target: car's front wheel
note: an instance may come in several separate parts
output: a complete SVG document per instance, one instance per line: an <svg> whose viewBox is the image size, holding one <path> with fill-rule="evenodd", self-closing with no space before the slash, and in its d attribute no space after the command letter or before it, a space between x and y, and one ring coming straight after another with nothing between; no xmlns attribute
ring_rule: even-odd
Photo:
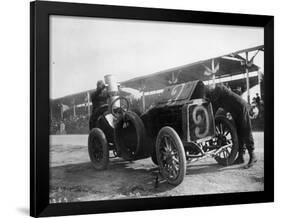
<svg viewBox="0 0 281 218"><path fill-rule="evenodd" d="M101 129L97 128L93 128L90 132L90 133L88 137L88 150L89 156L91 160L93 167L98 170L104 170L107 168L109 160L109 152L107 140L105 135Z"/></svg>
<svg viewBox="0 0 281 218"><path fill-rule="evenodd" d="M181 140L178 134L173 128L166 126L161 129L158 134L156 141L156 151L157 161L159 166L160 172L166 181L170 184L175 185L179 185L183 180L186 173L186 160L184 148Z"/></svg>

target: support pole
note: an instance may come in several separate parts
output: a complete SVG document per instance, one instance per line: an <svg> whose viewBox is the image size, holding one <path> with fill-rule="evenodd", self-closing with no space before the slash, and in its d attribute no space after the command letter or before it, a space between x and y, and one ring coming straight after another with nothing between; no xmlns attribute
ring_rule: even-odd
<svg viewBox="0 0 281 218"><path fill-rule="evenodd" d="M73 99L73 116L76 117L76 110L75 99Z"/></svg>
<svg viewBox="0 0 281 218"><path fill-rule="evenodd" d="M63 104L60 105L60 111L61 109L60 113L61 111L61 120L63 120Z"/></svg>
<svg viewBox="0 0 281 218"><path fill-rule="evenodd" d="M212 80L213 86L215 89L215 72L216 74L215 67L215 61L213 58L211 64L212 62L211 66L212 65L211 67L212 71Z"/></svg>
<svg viewBox="0 0 281 218"><path fill-rule="evenodd" d="M91 93L87 92L87 103L88 109L88 113L89 117L91 112L90 111L90 94Z"/></svg>
<svg viewBox="0 0 281 218"><path fill-rule="evenodd" d="M145 89L145 85L143 79L142 82L142 109L144 114L145 110L145 93L144 95L145 91L144 93Z"/></svg>
<svg viewBox="0 0 281 218"><path fill-rule="evenodd" d="M249 76L248 61L248 52L246 52L246 61L245 66L246 76L246 80L247 94L247 101L250 105L250 92L249 88L250 90L249 83Z"/></svg>

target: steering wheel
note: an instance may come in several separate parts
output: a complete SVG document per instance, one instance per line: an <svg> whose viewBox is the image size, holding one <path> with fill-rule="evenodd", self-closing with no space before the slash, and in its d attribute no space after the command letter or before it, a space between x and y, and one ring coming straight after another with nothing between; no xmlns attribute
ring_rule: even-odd
<svg viewBox="0 0 281 218"><path fill-rule="evenodd" d="M124 97L121 96L115 99L111 102L110 108L112 115L116 118L128 111L130 106L128 99ZM120 102L120 106L115 106L115 104L118 100Z"/></svg>

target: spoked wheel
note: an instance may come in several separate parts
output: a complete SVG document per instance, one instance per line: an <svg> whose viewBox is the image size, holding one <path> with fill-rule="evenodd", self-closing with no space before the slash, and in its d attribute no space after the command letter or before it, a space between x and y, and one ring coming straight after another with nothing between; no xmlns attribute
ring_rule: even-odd
<svg viewBox="0 0 281 218"><path fill-rule="evenodd" d="M238 138L235 126L225 117L221 116L219 116L215 118L215 122L216 134L215 141L219 149L221 148L215 157L215 160L220 164L224 166L232 165L235 160L238 150Z"/></svg>
<svg viewBox="0 0 281 218"><path fill-rule="evenodd" d="M93 128L90 133L88 139L88 150L91 161L94 168L98 170L104 170L107 168L109 160L109 152L107 140L102 130L98 128Z"/></svg>
<svg viewBox="0 0 281 218"><path fill-rule="evenodd" d="M173 185L179 185L183 180L186 173L186 161L184 148L182 142L180 138L174 129L166 126L161 129L158 134L156 142L156 151L157 161L162 175L167 181L169 183Z"/></svg>

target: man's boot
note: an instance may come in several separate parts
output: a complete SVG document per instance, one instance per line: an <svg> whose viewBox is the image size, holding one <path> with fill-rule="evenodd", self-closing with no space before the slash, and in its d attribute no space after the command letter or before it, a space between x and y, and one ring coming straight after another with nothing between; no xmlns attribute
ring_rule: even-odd
<svg viewBox="0 0 281 218"><path fill-rule="evenodd" d="M240 146L242 145L239 146L238 156L234 162L233 164L236 165L243 164L245 162L244 159L245 149L244 145Z"/></svg>
<svg viewBox="0 0 281 218"><path fill-rule="evenodd" d="M245 152L241 151L238 153L238 156L234 162L233 165L243 164L244 162L244 153Z"/></svg>
<svg viewBox="0 0 281 218"><path fill-rule="evenodd" d="M250 158L248 163L245 167L245 169L247 169L253 166L257 161L256 154L255 156L254 150L250 150L249 152L249 156Z"/></svg>

